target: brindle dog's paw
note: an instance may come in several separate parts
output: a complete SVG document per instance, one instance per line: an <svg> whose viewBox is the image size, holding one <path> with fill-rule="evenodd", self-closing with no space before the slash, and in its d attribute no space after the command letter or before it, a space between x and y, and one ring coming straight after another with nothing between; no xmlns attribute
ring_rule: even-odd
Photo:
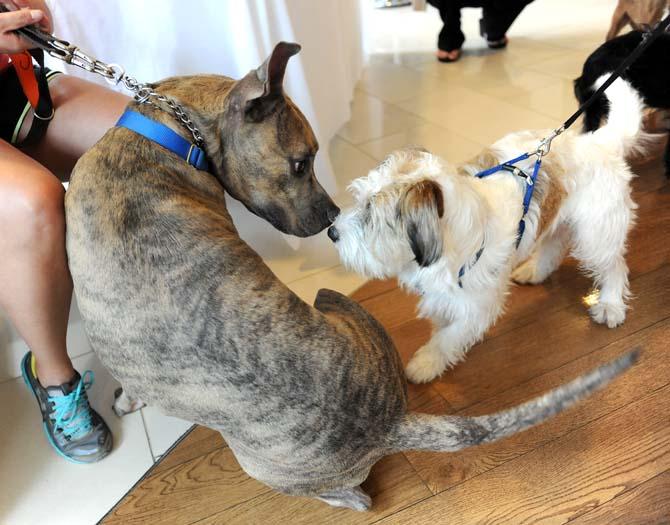
<svg viewBox="0 0 670 525"><path fill-rule="evenodd" d="M146 406L145 403L138 399L133 399L128 396L122 388L115 389L114 396L115 399L112 407L117 416L122 417L128 414L136 411Z"/></svg>
<svg viewBox="0 0 670 525"><path fill-rule="evenodd" d="M359 487L355 487L350 489L339 489L320 494L317 498L318 499L325 502L334 507L343 507L358 511L368 511L372 505L372 499Z"/></svg>

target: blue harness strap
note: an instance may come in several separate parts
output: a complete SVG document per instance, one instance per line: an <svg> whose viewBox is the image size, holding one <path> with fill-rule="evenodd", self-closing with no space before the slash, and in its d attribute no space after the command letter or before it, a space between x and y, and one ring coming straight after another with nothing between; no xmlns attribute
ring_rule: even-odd
<svg viewBox="0 0 670 525"><path fill-rule="evenodd" d="M479 250L475 253L474 259L471 264L466 263L460 268L458 276L458 284L460 288L463 288L462 283L462 279L466 271L466 265L468 270L477 263L481 256L483 252L484 248L484 239L482 245Z"/></svg>
<svg viewBox="0 0 670 525"><path fill-rule="evenodd" d="M126 110L115 125L119 127L124 127L131 130L160 145L184 159L190 165L199 170L208 171L208 163L205 152L199 147L184 138L167 126L134 111Z"/></svg>
<svg viewBox="0 0 670 525"><path fill-rule="evenodd" d="M481 179L501 171L508 171L518 176L524 177L526 181L526 187L523 200L523 213L518 228L516 247L518 248L525 230L525 216L527 215L534 191L537 178L541 164L542 155L539 155L534 165L532 174L530 176L520 169L515 164L531 157L532 153L525 153L513 159L478 173L474 176ZM466 271L466 265L468 269L475 265L480 258L484 249L483 245L475 255L474 260L471 264L464 264L460 269L458 275L458 285L462 289L462 278Z"/></svg>
<svg viewBox="0 0 670 525"><path fill-rule="evenodd" d="M515 164L530 157L531 153L526 153L511 160L475 174L476 178L484 178L500 171L509 171L518 176L523 176L526 180L526 188L523 200L523 213L519 225L517 239L517 248L525 230L525 216L527 215L534 191L537 178L541 164L541 156L538 156L533 169L532 175L528 176L523 170L515 166Z"/></svg>

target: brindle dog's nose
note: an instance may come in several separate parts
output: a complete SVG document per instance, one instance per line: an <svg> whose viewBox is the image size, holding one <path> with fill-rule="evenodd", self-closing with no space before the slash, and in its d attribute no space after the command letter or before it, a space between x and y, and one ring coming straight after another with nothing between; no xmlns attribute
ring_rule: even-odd
<svg viewBox="0 0 670 525"><path fill-rule="evenodd" d="M328 236L333 242L337 242L339 239L339 233L335 227L334 226L330 226L327 231Z"/></svg>
<svg viewBox="0 0 670 525"><path fill-rule="evenodd" d="M334 222L340 213L340 208L335 205L333 205L333 206L329 208L327 215L328 215L328 218L331 223Z"/></svg>

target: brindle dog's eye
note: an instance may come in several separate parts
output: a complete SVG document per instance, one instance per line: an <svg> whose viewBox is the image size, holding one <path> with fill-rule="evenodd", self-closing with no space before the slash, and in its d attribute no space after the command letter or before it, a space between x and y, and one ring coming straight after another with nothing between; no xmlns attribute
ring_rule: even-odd
<svg viewBox="0 0 670 525"><path fill-rule="evenodd" d="M302 160L296 160L298 161L293 161L293 166L292 164L293 172L296 175L301 175L305 172L307 165L306 161Z"/></svg>

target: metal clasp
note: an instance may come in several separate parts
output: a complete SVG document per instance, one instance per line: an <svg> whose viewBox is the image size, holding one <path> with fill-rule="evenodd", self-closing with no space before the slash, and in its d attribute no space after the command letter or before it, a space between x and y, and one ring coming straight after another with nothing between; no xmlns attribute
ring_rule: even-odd
<svg viewBox="0 0 670 525"><path fill-rule="evenodd" d="M541 140L539 145L536 150L531 154L539 156L537 158L541 158L549 153L551 148L552 141L558 136L565 131L565 127L562 126L552 131L550 135Z"/></svg>
<svg viewBox="0 0 670 525"><path fill-rule="evenodd" d="M68 42L63 40L55 39L50 42L50 47L45 49L46 53L67 63L70 63L76 49L76 46L72 45Z"/></svg>
<svg viewBox="0 0 670 525"><path fill-rule="evenodd" d="M125 69L120 65L115 63L111 63L106 66L111 76L107 77L105 75L105 80L112 85L118 85L125 76Z"/></svg>

